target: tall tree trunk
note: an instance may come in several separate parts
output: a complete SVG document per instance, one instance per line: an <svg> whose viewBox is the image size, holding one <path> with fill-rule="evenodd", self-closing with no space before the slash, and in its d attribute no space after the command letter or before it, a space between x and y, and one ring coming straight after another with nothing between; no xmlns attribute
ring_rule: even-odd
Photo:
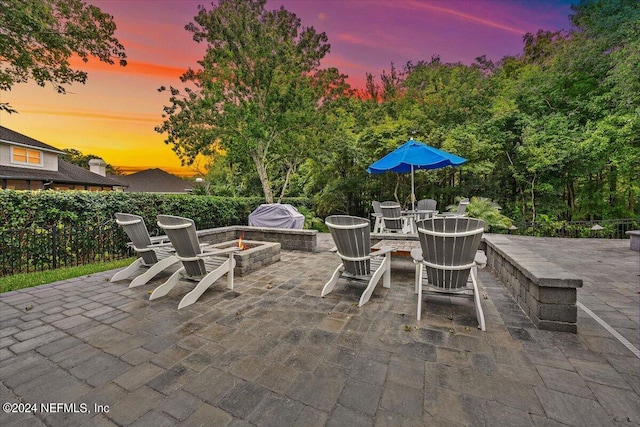
<svg viewBox="0 0 640 427"><path fill-rule="evenodd" d="M617 167L611 164L610 169L608 176L609 192L609 207L615 209L618 202L617 188L618 174Z"/></svg>
<svg viewBox="0 0 640 427"><path fill-rule="evenodd" d="M252 155L252 159L256 168L262 187L266 203L273 203L273 193L270 181L267 174L266 165L264 159L257 155Z"/></svg>
<svg viewBox="0 0 640 427"><path fill-rule="evenodd" d="M290 181L291 174L295 171L295 167L292 163L288 162L286 163L287 167L287 170L284 183L279 197L278 199L278 203L281 203L286 193L287 188Z"/></svg>
<svg viewBox="0 0 640 427"><path fill-rule="evenodd" d="M535 190L534 188L536 177L535 173L534 175L531 182L531 195L530 193L531 199L531 204L532 218L532 222L535 222L536 217L535 200Z"/></svg>
<svg viewBox="0 0 640 427"><path fill-rule="evenodd" d="M567 182L567 202L569 210L567 216L567 220L570 221L572 220L572 216L575 208L575 194L574 181L568 177Z"/></svg>

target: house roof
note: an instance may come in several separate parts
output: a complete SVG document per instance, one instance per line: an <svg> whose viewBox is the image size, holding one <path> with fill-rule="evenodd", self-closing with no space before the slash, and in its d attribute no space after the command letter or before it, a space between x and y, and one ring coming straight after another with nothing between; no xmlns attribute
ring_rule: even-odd
<svg viewBox="0 0 640 427"><path fill-rule="evenodd" d="M26 167L0 165L0 179L47 181L64 184L101 186L121 186L121 184L112 178L99 175L81 167L65 161L58 156L58 170L49 170ZM26 146L53 153L57 155L64 154L64 152L52 146L2 126L0 126L0 142L16 145Z"/></svg>
<svg viewBox="0 0 640 427"><path fill-rule="evenodd" d="M0 179L29 180L52 181L57 183L95 185L102 186L121 186L122 184L110 177L106 177L93 173L88 170L58 158L58 170L56 171L0 165Z"/></svg>
<svg viewBox="0 0 640 427"><path fill-rule="evenodd" d="M120 176L109 176L116 180L122 185L127 186L125 192L144 192L167 193L189 193L193 188L193 183L184 180L174 175L157 168L145 170L128 175Z"/></svg>
<svg viewBox="0 0 640 427"><path fill-rule="evenodd" d="M53 152L59 154L64 154L64 152L50 145L44 143L12 130L2 126L0 126L0 142L4 142L18 145L34 147L43 150Z"/></svg>

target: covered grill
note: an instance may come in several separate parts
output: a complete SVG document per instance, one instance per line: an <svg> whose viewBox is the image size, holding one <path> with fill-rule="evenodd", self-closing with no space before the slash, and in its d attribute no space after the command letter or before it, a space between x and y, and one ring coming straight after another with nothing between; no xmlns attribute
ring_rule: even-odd
<svg viewBox="0 0 640 427"><path fill-rule="evenodd" d="M302 229L304 225L304 216L298 212L296 208L289 204L262 204L249 215L249 225L257 227L281 228L288 229Z"/></svg>

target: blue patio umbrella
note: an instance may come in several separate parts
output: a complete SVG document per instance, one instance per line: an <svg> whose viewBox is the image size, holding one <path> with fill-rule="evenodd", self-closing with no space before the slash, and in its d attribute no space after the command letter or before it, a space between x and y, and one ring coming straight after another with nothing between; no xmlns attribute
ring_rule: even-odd
<svg viewBox="0 0 640 427"><path fill-rule="evenodd" d="M415 211L415 199L414 170L419 169L437 169L449 166L457 166L467 161L466 159L450 153L429 146L421 142L411 139L368 167L367 172L374 174L381 174L388 171L400 173L406 173L411 172L412 200L412 206Z"/></svg>

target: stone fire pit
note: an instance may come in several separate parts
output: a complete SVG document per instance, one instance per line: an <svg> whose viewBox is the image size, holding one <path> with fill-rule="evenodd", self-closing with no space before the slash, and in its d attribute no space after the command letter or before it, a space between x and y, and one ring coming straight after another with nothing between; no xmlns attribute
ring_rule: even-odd
<svg viewBox="0 0 640 427"><path fill-rule="evenodd" d="M236 266L234 270L234 274L242 276L263 267L279 261L280 259L281 244L276 242L270 242L247 240L243 239L244 249L234 254L236 262ZM212 247L222 249L230 247L238 246L240 240L238 239L210 245Z"/></svg>

